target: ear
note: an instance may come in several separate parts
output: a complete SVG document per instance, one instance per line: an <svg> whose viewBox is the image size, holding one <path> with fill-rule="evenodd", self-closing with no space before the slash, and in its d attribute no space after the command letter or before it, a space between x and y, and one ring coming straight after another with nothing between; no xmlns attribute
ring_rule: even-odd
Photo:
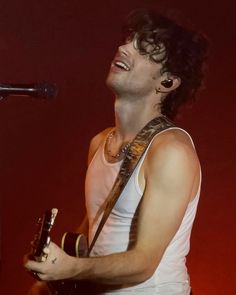
<svg viewBox="0 0 236 295"><path fill-rule="evenodd" d="M180 86L181 82L181 79L179 77L171 75L163 75L163 76L160 82L157 92L164 93L168 93L176 89Z"/></svg>

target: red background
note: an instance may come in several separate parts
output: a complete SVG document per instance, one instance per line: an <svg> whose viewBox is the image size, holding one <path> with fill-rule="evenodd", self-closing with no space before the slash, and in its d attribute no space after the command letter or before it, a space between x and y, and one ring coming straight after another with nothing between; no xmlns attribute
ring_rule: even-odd
<svg viewBox="0 0 236 295"><path fill-rule="evenodd" d="M235 146L235 105L233 68L235 70L235 7L228 2L173 0L148 1L148 0L83 2L76 0L6 1L2 0L0 4L0 83L28 83L45 80L53 81L59 86L59 94L56 100L45 102L23 97L12 97L0 102L0 174L2 238L1 249L2 260L1 267L1 294L26 294L33 280L22 268L22 257L29 249L29 243L35 232L35 221L47 208L58 207L60 212L53 233L57 241L65 230L73 230L81 220L84 212L83 191L83 180L85 172L87 150L90 138L103 128L113 124L113 97L103 83L120 38L120 28L125 16L131 10L138 7L156 7L162 10L171 9L175 15L181 12L184 23L190 23L207 35L210 41L210 64L206 89L198 95L198 101L193 109L185 108L178 120L179 125L187 129L193 136L201 160L203 172L203 189L197 219L194 226L192 238L192 248L188 260L194 295L236 294L235 280L235 240L235 214L236 206L234 190Z"/></svg>

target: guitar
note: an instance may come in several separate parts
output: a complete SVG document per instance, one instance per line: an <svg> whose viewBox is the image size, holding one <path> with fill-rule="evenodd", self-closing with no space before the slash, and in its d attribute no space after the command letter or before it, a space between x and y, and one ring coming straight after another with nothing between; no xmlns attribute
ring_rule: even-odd
<svg viewBox="0 0 236 295"><path fill-rule="evenodd" d="M44 213L43 217L38 219L38 230L32 243L32 256L35 260L40 262L46 260L47 258L43 251L45 247L49 246L51 239L49 235L54 223L59 209L53 208L54 209L48 210ZM87 256L88 247L87 240L86 236L82 234L66 232L63 236L61 243L61 247L68 255L79 257L83 257ZM83 289L82 284L75 281L64 280L66 281L57 281L49 282L48 286L52 295L73 295L78 294L78 289Z"/></svg>
<svg viewBox="0 0 236 295"><path fill-rule="evenodd" d="M34 237L34 241L32 243L32 255L35 260L39 262L44 261L46 258L45 253L44 255L43 249L49 245L50 243L50 238L49 234L55 221L58 211L58 209L54 208L50 210L48 210L45 212L43 217L38 219L37 226L38 224L38 230Z"/></svg>

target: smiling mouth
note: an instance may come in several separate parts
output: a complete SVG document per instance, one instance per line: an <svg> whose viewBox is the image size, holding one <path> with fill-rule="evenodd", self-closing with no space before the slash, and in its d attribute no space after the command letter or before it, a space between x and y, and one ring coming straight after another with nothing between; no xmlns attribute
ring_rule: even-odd
<svg viewBox="0 0 236 295"><path fill-rule="evenodd" d="M129 71L130 69L130 67L125 63L121 61L114 61L114 65L117 67L126 71Z"/></svg>

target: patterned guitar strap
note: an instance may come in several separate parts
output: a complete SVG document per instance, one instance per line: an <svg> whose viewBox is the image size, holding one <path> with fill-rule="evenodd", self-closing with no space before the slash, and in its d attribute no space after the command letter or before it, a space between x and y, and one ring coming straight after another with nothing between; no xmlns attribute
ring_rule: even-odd
<svg viewBox="0 0 236 295"><path fill-rule="evenodd" d="M99 224L93 239L89 247L87 256L89 256L100 233L102 229L112 210L134 170L148 146L154 136L162 131L175 126L173 122L172 122L164 116L160 116L155 118L148 123L136 136L132 142L121 166L120 170L113 186L107 198L107 203L101 220Z"/></svg>

